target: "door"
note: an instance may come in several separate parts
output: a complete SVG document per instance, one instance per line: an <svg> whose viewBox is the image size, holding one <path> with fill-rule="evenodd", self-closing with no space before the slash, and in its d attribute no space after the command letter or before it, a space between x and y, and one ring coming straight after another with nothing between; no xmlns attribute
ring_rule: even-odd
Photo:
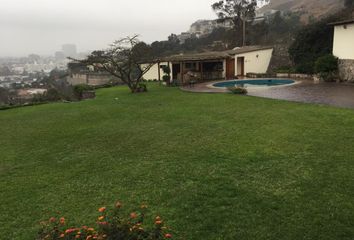
<svg viewBox="0 0 354 240"><path fill-rule="evenodd" d="M235 59L227 59L226 62L226 78L227 80L234 79L235 79Z"/></svg>
<svg viewBox="0 0 354 240"><path fill-rule="evenodd" d="M240 76L244 76L245 73L244 68L244 57L237 57L237 75Z"/></svg>
<svg viewBox="0 0 354 240"><path fill-rule="evenodd" d="M180 64L173 64L172 67L172 78L174 79L171 79L175 82L177 82L178 79L179 81L178 77L179 79L180 70L181 72Z"/></svg>

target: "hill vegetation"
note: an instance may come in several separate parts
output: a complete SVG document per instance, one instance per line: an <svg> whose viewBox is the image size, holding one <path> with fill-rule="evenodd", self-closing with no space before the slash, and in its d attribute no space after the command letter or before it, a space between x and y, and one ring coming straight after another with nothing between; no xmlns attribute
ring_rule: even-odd
<svg viewBox="0 0 354 240"><path fill-rule="evenodd" d="M288 12L298 13L300 15L303 22L307 23L313 19L318 19L326 17L339 11L343 9L346 0L270 0L269 4L260 9L260 12L263 12L267 10L272 9Z"/></svg>

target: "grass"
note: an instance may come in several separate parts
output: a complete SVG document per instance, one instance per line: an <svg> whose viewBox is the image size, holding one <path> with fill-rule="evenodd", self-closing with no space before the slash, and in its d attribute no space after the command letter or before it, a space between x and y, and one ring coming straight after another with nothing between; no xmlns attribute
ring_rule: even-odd
<svg viewBox="0 0 354 240"><path fill-rule="evenodd" d="M118 198L129 208L144 202L148 204L152 214L160 214L174 230L178 239L354 239L354 111L330 107L224 94L215 95L186 93L174 88L165 88L152 85L148 94L131 95L125 87L102 89L97 92L98 99L69 104L61 103L14 109L0 112L0 239L34 239L38 226L38 222L51 216L58 211L73 223L84 224L96 218L98 207L113 204Z"/></svg>

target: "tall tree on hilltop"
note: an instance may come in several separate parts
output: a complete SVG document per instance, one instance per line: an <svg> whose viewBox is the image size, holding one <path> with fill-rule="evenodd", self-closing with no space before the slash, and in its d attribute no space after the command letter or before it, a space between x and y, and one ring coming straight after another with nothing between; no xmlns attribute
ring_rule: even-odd
<svg viewBox="0 0 354 240"><path fill-rule="evenodd" d="M225 21L230 20L233 22L235 30L239 30L242 29L243 34L243 47L246 43L246 36L245 29L246 21L252 21L255 16L257 6L259 2L267 2L270 0L263 0L259 1L255 0L220 0L211 6L216 13L220 21Z"/></svg>

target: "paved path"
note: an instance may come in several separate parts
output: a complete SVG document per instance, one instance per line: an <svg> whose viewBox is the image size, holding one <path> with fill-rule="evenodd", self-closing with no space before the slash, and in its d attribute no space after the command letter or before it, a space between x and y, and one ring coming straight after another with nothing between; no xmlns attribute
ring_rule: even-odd
<svg viewBox="0 0 354 240"><path fill-rule="evenodd" d="M299 80L302 82L294 85L259 89L253 88L248 88L248 95L253 96L275 99L286 100L300 102L322 104L346 108L350 108L354 109L354 84L334 83L318 83L316 84L309 80ZM207 83L203 83L197 84L193 87L182 87L181 89L185 91L205 93L225 93L229 91L222 89L216 89L206 86L215 82L209 82Z"/></svg>

